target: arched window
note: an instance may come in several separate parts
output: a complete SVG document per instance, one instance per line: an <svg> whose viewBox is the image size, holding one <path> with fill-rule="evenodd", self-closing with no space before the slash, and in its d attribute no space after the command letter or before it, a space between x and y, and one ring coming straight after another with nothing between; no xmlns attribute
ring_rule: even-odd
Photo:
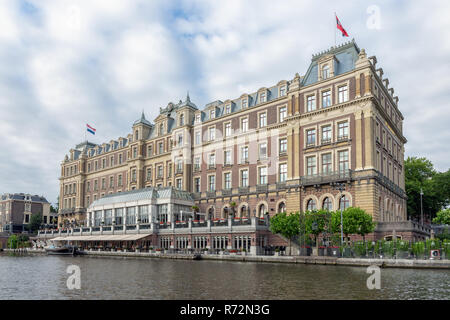
<svg viewBox="0 0 450 320"><path fill-rule="evenodd" d="M230 211L228 207L224 207L223 210L223 218L228 218L228 214L229 216Z"/></svg>
<svg viewBox="0 0 450 320"><path fill-rule="evenodd" d="M344 196L341 196L339 205L339 209L343 208L342 209L344 210L346 209L350 206L350 202L349 199L346 195L342 195Z"/></svg>
<svg viewBox="0 0 450 320"><path fill-rule="evenodd" d="M258 211L259 215L259 217L264 217L265 213L266 213L266 209L264 204L261 204L259 207Z"/></svg>
<svg viewBox="0 0 450 320"><path fill-rule="evenodd" d="M240 209L240 217L247 217L248 215L248 207L244 205L244 207L243 205Z"/></svg>
<svg viewBox="0 0 450 320"><path fill-rule="evenodd" d="M316 210L317 207L316 204L315 200L311 199L309 199L307 203L307 211L311 211Z"/></svg>
<svg viewBox="0 0 450 320"><path fill-rule="evenodd" d="M323 209L325 210L332 211L333 207L332 206L332 202L330 198L328 197L326 197L323 201Z"/></svg>
<svg viewBox="0 0 450 320"><path fill-rule="evenodd" d="M284 202L281 202L278 206L278 213L285 213L286 211L286 206Z"/></svg>

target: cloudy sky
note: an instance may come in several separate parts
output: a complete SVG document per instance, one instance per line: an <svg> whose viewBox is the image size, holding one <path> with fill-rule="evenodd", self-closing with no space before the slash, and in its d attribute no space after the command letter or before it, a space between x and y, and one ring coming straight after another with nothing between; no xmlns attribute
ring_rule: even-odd
<svg viewBox="0 0 450 320"><path fill-rule="evenodd" d="M0 10L0 192L24 192L43 195L55 203L59 190L60 164L68 150L84 139L85 122L97 128L97 135L90 140L98 144L129 134L132 123L144 109L147 118L152 120L169 101L184 99L188 90L193 101L200 107L211 101L238 97L244 92L252 92L263 86L270 86L282 79L292 79L296 73L305 74L312 55L333 45L335 34L335 11L349 34L369 55L375 55L399 98L399 106L405 117L404 128L407 139L406 155L428 157L440 171L449 169L450 34L449 3L445 1L355 1L232 1L115 1L111 0L45 1L1 0ZM345 40L337 35L338 44Z"/></svg>

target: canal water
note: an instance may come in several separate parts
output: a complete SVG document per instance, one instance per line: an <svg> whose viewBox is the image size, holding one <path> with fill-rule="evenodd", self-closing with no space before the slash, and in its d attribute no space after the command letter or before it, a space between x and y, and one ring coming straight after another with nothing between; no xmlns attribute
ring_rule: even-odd
<svg viewBox="0 0 450 320"><path fill-rule="evenodd" d="M0 257L0 299L187 299L256 299L441 299L450 299L450 272L446 270L408 269L387 268L381 270L381 290L368 290L366 283L369 276L364 267L331 266L242 262L200 261L111 257L74 257L37 255L13 256L3 253ZM77 265L80 269L81 289L68 289L67 280L70 275L67 271L69 265Z"/></svg>

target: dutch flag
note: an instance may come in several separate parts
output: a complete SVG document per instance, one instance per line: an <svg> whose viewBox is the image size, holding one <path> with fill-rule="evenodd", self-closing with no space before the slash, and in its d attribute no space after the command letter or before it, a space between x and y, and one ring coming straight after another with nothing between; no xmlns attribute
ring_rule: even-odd
<svg viewBox="0 0 450 320"><path fill-rule="evenodd" d="M87 128L87 131L94 135L95 135L96 129L92 127L88 124L86 124Z"/></svg>

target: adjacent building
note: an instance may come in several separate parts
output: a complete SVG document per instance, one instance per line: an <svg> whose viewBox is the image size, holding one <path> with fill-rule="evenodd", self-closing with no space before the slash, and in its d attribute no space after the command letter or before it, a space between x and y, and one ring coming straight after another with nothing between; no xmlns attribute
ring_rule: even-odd
<svg viewBox="0 0 450 320"><path fill-rule="evenodd" d="M26 230L26 226L30 223L31 216L37 214L42 215L42 223L45 225L49 225L53 223L52 219L53 215L50 211L50 203L42 196L19 193L15 193L13 194L4 194L0 196L0 232L18 233Z"/></svg>
<svg viewBox="0 0 450 320"><path fill-rule="evenodd" d="M360 48L352 41L312 56L311 64L303 77L296 73L293 79L279 81L274 85L224 101L216 100L199 109L188 97L176 103L169 103L151 123L143 114L134 122L128 135L100 144L84 142L71 149L61 165L59 209L58 220L60 227L73 223L88 226L87 211L90 205L111 194L147 188L171 187L191 193L193 200L207 220L230 217L262 218L281 212L307 211L322 208L332 210L354 206L364 208L376 222L383 222L383 236L389 235L389 223L406 224L406 204L404 162L404 145L407 141L403 134L403 116L398 106L398 99L374 56L368 57L364 49ZM403 237L414 237L414 230L408 229ZM344 190L338 190L337 184L344 184Z"/></svg>

